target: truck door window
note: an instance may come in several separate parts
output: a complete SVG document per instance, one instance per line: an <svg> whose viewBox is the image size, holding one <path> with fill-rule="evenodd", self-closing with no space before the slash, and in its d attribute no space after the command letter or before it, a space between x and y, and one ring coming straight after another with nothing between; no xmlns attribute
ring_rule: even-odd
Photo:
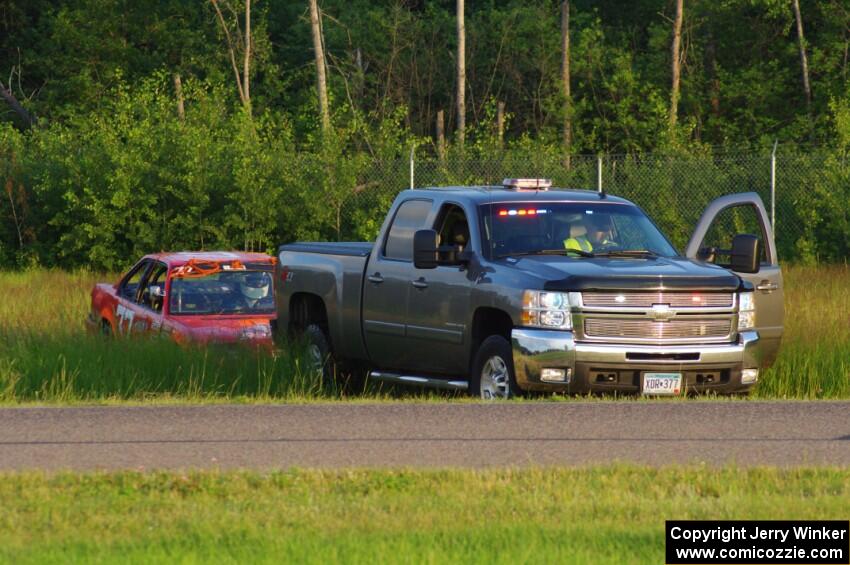
<svg viewBox="0 0 850 565"><path fill-rule="evenodd" d="M755 206L742 204L726 208L719 212L710 226L700 247L705 248L710 247L727 250L731 248L733 237L738 234L749 234L756 235L760 240L760 264L765 265L769 264L767 257L767 247L769 243L759 220L759 215Z"/></svg>
<svg viewBox="0 0 850 565"><path fill-rule="evenodd" d="M121 297L133 302L136 302L141 282L150 265L150 260L145 260L136 265L125 277L122 281L119 288L119 293Z"/></svg>
<svg viewBox="0 0 850 565"><path fill-rule="evenodd" d="M407 200L399 206L391 225L385 242L383 256L389 259L411 261L413 249L413 235L417 230L426 228L426 220L431 210L432 200L417 200Z"/></svg>
<svg viewBox="0 0 850 565"><path fill-rule="evenodd" d="M469 243L470 235L469 225L463 209L456 205L452 204L446 204L441 211L435 224L435 228L438 232L440 237L440 246L451 245L459 248L462 252Z"/></svg>

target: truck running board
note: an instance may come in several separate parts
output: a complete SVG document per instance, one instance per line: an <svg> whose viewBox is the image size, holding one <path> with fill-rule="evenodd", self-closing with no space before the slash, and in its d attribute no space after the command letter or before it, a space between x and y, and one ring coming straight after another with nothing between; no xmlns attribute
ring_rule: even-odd
<svg viewBox="0 0 850 565"><path fill-rule="evenodd" d="M467 390L469 385L467 381L461 380L448 380L408 375L402 375L377 371L373 371L369 373L370 378L395 383L440 389L453 390Z"/></svg>

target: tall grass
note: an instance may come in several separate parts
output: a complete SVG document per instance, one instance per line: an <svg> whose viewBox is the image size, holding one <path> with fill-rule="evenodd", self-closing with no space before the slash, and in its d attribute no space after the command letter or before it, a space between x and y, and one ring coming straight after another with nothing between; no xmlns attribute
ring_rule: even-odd
<svg viewBox="0 0 850 565"><path fill-rule="evenodd" d="M165 339L109 339L85 334L84 320L89 308L90 290L96 281L112 280L117 277L91 272L34 271L0 274L0 402L62 402L118 400L181 399L199 400L328 399L364 392L344 389L336 383L322 382L306 369L299 348L287 348L272 355L238 347L184 347ZM850 267L845 266L789 267L785 271L786 333L780 354L775 366L764 374L753 395L758 398L850 398ZM369 396L383 395L382 389L368 388Z"/></svg>
<svg viewBox="0 0 850 565"><path fill-rule="evenodd" d="M776 363L764 376L755 390L755 396L763 398L850 398L850 266L844 265L809 267L796 266L785 268L785 331L781 351Z"/></svg>
<svg viewBox="0 0 850 565"><path fill-rule="evenodd" d="M166 338L131 339L113 339L86 334L84 320L89 310L90 290L96 281L111 280L117 277L85 272L32 271L0 274L0 402L31 401L58 402L124 399L177 398L203 400L219 398L337 398L344 391L334 382L324 382L306 368L300 348L296 346L271 353L240 346L181 346Z"/></svg>

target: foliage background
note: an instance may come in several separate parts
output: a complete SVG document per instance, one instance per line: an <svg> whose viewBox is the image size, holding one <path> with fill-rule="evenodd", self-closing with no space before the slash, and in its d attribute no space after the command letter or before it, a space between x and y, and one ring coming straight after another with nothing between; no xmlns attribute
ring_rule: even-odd
<svg viewBox="0 0 850 565"><path fill-rule="evenodd" d="M142 253L160 249L239 248L267 250L292 239L370 239L377 231L385 208L408 181L408 153L416 146L418 183L485 182L503 174L553 177L567 186L593 187L590 159L575 158L569 170L561 166L560 132L564 103L558 85L560 66L559 1L488 0L467 7L467 141L463 150L454 142L454 2L447 0L324 0L322 4L333 126L329 137L319 136L307 2L254 1L251 113L240 105L222 33L209 2L169 0L0 0L0 76L38 121L27 129L10 110L0 114L0 267L55 266L120 270ZM782 258L801 261L842 261L850 254L850 87L848 69L850 7L845 0L801 1L814 97L807 109L801 87L797 42L790 2L779 0L687 0L685 6L682 90L678 127L667 128L672 3L665 0L572 1L573 155L606 154L606 182L612 191L636 199L681 245L701 203L721 190L767 190L770 146L779 140L777 227ZM445 110L449 143L447 160L438 162L433 134L436 111ZM505 102L508 114L503 140L495 129L495 102ZM173 74L182 76L185 118L178 118Z"/></svg>

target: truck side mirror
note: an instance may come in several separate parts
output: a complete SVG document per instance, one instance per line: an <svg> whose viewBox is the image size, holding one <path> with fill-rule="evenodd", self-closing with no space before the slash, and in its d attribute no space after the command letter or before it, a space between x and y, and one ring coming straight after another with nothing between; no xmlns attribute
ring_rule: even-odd
<svg viewBox="0 0 850 565"><path fill-rule="evenodd" d="M439 234L434 230L428 229L418 230L414 233L413 244L413 259L415 268L420 269L432 269L437 267L439 263Z"/></svg>
<svg viewBox="0 0 850 565"><path fill-rule="evenodd" d="M717 251L716 247L703 247L698 250L696 258L697 260L701 261L714 263L716 261Z"/></svg>
<svg viewBox="0 0 850 565"><path fill-rule="evenodd" d="M743 273L757 273L760 268L760 256L761 246L759 238L753 235L747 234L739 234L734 237L732 241L732 248L730 254L730 263L729 268L733 271Z"/></svg>

